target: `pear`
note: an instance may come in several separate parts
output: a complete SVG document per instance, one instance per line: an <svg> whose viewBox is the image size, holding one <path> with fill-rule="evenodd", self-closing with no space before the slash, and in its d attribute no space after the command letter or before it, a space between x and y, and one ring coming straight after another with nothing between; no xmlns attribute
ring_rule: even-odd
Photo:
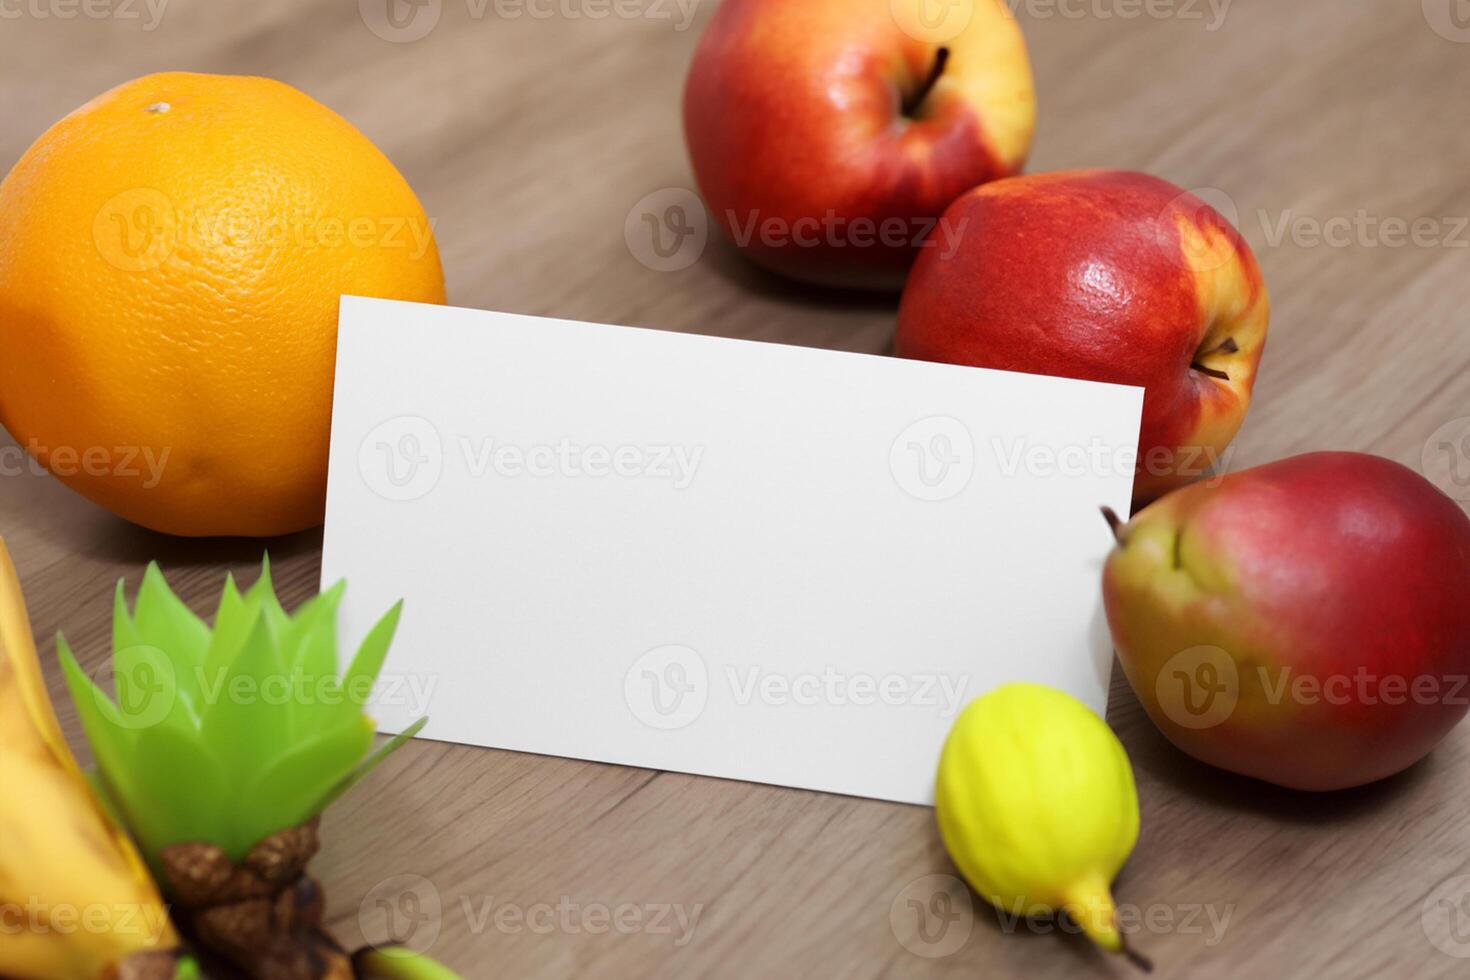
<svg viewBox="0 0 1470 980"><path fill-rule="evenodd" d="M1154 723L1179 748L1206 763L1293 789L1320 791L1354 787L1395 774L1423 758L1466 715L1470 692L1470 520L1458 504L1421 475L1391 460L1355 452L1319 452L1284 459L1175 491L1138 513L1124 526L1113 520L1118 541L1104 568L1103 592L1112 638L1127 679Z"/></svg>

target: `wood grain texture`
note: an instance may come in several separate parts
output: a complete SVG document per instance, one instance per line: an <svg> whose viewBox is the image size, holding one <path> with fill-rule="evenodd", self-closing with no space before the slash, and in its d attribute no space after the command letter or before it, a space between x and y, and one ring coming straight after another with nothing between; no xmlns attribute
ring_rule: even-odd
<svg viewBox="0 0 1470 980"><path fill-rule="evenodd" d="M1136 168L1228 195L1265 271L1276 312L1253 408L1230 463L1237 468L1313 448L1366 449L1448 478L1432 435L1470 413L1470 246L1466 132L1470 132L1470 46L1436 33L1420 3L1398 0L1246 0L1178 3L1152 6L1175 15L1124 17L1130 0L1020 1L1018 12L1033 50L1042 110L1031 170L1098 165ZM399 165L435 218L454 304L869 352L888 350L896 302L799 290L750 269L718 241L688 270L654 273L632 258L622 231L632 205L658 188L692 186L677 117L682 76L712 2L698 3L690 30L657 18L497 17L496 6L444 0L438 26L414 43L390 43L369 32L353 0L170 0L154 29L140 0L137 19L57 18L57 0L41 0L0 21L0 166L8 167L49 123L104 89L143 72L175 68L278 76L349 117ZM908 899L929 900L923 876L952 874L927 810L747 784L447 745L415 742L329 813L316 870L327 884L333 926L348 945L384 938L383 898L413 886L424 902L397 904L399 926L468 976L1098 976L1127 973L1072 938L1005 930L988 909L950 923L968 937L925 945ZM1452 975L1466 970L1426 936L1421 906L1439 883L1470 871L1470 727L1462 727L1423 764L1378 786L1321 797L1289 793L1203 768L1163 743L1119 679L1109 715L1135 761L1143 810L1143 838L1117 886L1119 899L1150 914L1134 939L1169 977ZM106 654L112 583L159 558L184 596L206 613L226 570L249 574L259 543L172 540L122 524L10 456L0 483L0 525L25 583L52 690L70 737L80 733L50 656L58 627L92 665ZM318 584L320 532L269 542L285 595L298 602ZM1312 227L1431 218L1436 241L1395 245L1383 228L1314 243ZM699 915L690 937L675 920L676 907Z"/></svg>

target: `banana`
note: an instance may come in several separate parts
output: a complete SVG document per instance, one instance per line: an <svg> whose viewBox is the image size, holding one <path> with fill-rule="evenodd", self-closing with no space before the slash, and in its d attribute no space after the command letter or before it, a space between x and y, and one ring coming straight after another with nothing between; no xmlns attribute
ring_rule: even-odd
<svg viewBox="0 0 1470 980"><path fill-rule="evenodd" d="M31 980L91 980L111 973L131 954L145 950L174 948L179 942L149 872L131 842L99 804L64 739L45 687L21 590L8 550L0 539L0 975Z"/></svg>
<svg viewBox="0 0 1470 980"><path fill-rule="evenodd" d="M1139 830L1138 802L1131 768L1123 747L1104 721L1080 702L1059 691L1036 684L1007 683L972 702L957 719L943 749L936 784L936 816L942 839L962 874L983 898L1007 915L1032 917L1065 913L1102 949L1127 955L1143 966L1146 961L1129 950L1116 921L1116 908L1109 886L1135 846Z"/></svg>

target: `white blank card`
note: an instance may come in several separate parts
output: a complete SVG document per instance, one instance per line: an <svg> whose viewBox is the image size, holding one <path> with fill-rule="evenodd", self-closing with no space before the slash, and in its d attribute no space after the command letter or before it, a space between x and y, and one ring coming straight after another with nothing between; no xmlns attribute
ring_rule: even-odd
<svg viewBox="0 0 1470 980"><path fill-rule="evenodd" d="M956 713L970 699L1007 680L1028 679L1064 689L1102 713L1112 658L1100 607L1100 570L1112 540L1098 507L1128 511L1143 395L1134 388L692 335L344 296L342 301L322 582L346 578L343 648L350 648L396 600L406 600L400 628L371 705L383 731L395 732L428 713L427 738L915 803L929 803L939 750Z"/></svg>

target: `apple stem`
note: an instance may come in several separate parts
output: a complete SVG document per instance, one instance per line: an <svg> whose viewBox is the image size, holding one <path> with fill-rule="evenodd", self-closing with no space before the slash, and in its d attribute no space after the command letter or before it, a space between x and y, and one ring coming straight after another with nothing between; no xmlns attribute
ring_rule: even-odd
<svg viewBox="0 0 1470 980"><path fill-rule="evenodd" d="M1232 337L1227 337L1218 347L1197 356L1206 357L1220 353L1233 354L1239 352L1239 347ZM1192 369L1202 374L1222 380L1229 381L1229 375L1225 371L1208 367L1201 364L1197 360L1190 365Z"/></svg>
<svg viewBox="0 0 1470 980"><path fill-rule="evenodd" d="M940 46L930 73L918 90L908 99L904 101L902 108L902 115L909 117L914 117L944 71L949 55L949 48Z"/></svg>
<svg viewBox="0 0 1470 980"><path fill-rule="evenodd" d="M1122 532L1125 524L1118 516L1116 512L1109 506L1103 506L1101 509L1102 514L1107 522L1119 546L1126 543Z"/></svg>

